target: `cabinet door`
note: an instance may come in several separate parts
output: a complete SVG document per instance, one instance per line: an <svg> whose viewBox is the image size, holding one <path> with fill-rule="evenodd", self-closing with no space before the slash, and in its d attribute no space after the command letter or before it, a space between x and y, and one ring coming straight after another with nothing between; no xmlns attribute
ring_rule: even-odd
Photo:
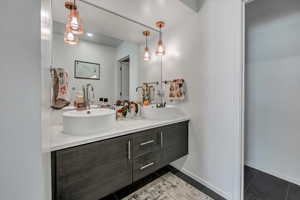
<svg viewBox="0 0 300 200"><path fill-rule="evenodd" d="M161 129L162 141L162 166L166 165L188 154L188 122L183 122L172 125L166 126Z"/></svg>
<svg viewBox="0 0 300 200"><path fill-rule="evenodd" d="M132 183L132 171L131 150L130 143L132 139L128 136L102 141L54 152L52 156L54 184L53 187L54 191L53 200L97 200L123 187Z"/></svg>

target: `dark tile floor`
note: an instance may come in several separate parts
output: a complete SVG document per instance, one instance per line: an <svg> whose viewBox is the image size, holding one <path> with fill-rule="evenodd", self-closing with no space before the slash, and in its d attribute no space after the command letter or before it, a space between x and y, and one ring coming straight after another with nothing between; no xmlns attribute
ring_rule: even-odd
<svg viewBox="0 0 300 200"><path fill-rule="evenodd" d="M184 174L174 168L170 166L167 166L148 176L138 181L133 184L122 189L113 194L99 200L119 200L138 190L156 179L169 172L171 172L177 176L190 184L201 191L202 192L216 200L225 200L225 199L196 181Z"/></svg>
<svg viewBox="0 0 300 200"><path fill-rule="evenodd" d="M245 183L244 187L245 191L245 200L300 200L300 186L290 183L286 181L265 173L249 167L245 166Z"/></svg>

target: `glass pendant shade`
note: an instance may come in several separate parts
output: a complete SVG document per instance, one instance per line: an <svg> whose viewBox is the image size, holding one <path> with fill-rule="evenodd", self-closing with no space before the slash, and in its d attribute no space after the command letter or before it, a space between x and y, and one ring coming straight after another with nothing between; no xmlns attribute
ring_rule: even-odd
<svg viewBox="0 0 300 200"><path fill-rule="evenodd" d="M144 61L150 61L151 59L151 54L148 47L148 38L150 34L150 31L146 30L147 31L143 31L143 35L145 36L145 46L146 44L144 51L144 58L143 56Z"/></svg>
<svg viewBox="0 0 300 200"><path fill-rule="evenodd" d="M80 35L84 33L82 21L79 15L79 11L76 9L71 9L70 14L68 16L67 22L67 26L70 27L72 32L77 35Z"/></svg>
<svg viewBox="0 0 300 200"><path fill-rule="evenodd" d="M148 47L146 47L144 53L144 61L150 61L151 59L151 54Z"/></svg>
<svg viewBox="0 0 300 200"><path fill-rule="evenodd" d="M64 35L64 41L66 44L75 45L79 43L79 39L78 36L75 35L72 31L70 27L67 27L66 31Z"/></svg>
<svg viewBox="0 0 300 200"><path fill-rule="evenodd" d="M161 21L157 21L159 22L156 22L156 27L160 28L159 29L159 40L157 44L156 53L157 56L162 56L166 54L166 52L164 44L162 38L162 34L161 30L164 26L165 28L165 22Z"/></svg>
<svg viewBox="0 0 300 200"><path fill-rule="evenodd" d="M165 55L166 51L165 53L165 47L162 40L159 40L158 43L156 51L156 55L158 56L162 56Z"/></svg>

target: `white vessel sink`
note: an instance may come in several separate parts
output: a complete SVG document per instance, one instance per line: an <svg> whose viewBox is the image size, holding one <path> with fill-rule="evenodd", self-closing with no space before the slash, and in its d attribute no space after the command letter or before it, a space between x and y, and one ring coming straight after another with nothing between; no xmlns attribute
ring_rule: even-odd
<svg viewBox="0 0 300 200"><path fill-rule="evenodd" d="M174 106L168 106L164 108L158 108L151 106L146 106L148 107L144 107L144 118L150 120L168 120L175 119L179 117L185 116L185 113L181 111L182 110Z"/></svg>
<svg viewBox="0 0 300 200"><path fill-rule="evenodd" d="M63 113L63 131L65 134L81 136L93 134L98 134L112 129L115 127L116 119L115 112L114 110L106 109L91 109L93 110L78 111L74 110L72 111L68 111Z"/></svg>

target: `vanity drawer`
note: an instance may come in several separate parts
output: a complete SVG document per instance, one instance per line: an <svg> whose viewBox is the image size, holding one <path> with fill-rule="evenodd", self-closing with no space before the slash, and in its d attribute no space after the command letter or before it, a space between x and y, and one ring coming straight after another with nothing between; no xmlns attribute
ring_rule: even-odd
<svg viewBox="0 0 300 200"><path fill-rule="evenodd" d="M160 128L156 128L158 129L153 129L141 132L134 135L133 140L133 154L134 158L136 158L140 156L148 153L153 152L160 150L161 146L161 143Z"/></svg>
<svg viewBox="0 0 300 200"><path fill-rule="evenodd" d="M133 167L133 181L139 180L139 179L144 177L156 171L160 166L160 158L161 156L160 151L156 151L158 152L154 152L146 154L135 159L134 158Z"/></svg>

